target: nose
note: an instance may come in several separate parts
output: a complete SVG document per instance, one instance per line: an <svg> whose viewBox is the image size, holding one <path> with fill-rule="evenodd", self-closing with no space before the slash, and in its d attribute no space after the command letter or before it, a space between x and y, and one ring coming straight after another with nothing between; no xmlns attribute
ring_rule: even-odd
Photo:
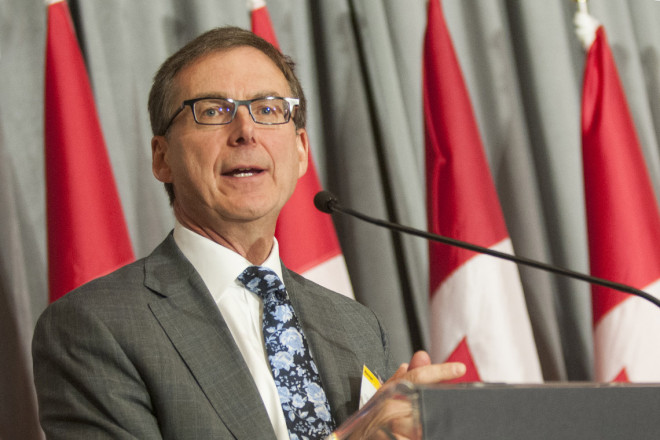
<svg viewBox="0 0 660 440"><path fill-rule="evenodd" d="M230 124L231 132L229 141L230 145L239 146L255 142L254 136L255 132L255 123L250 115L248 107L244 105L242 105L237 108L235 116L233 120Z"/></svg>

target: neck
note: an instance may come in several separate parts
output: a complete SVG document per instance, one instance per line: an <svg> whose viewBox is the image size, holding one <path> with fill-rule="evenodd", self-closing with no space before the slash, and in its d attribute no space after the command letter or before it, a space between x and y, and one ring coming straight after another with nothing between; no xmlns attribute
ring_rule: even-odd
<svg viewBox="0 0 660 440"><path fill-rule="evenodd" d="M259 225L254 222L224 222L220 225L204 225L199 222L194 221L182 214L180 210L176 209L176 204L174 208L175 216L181 225L192 231L217 243L241 255L251 263L255 265L261 265L268 257L273 247L273 241L275 225Z"/></svg>

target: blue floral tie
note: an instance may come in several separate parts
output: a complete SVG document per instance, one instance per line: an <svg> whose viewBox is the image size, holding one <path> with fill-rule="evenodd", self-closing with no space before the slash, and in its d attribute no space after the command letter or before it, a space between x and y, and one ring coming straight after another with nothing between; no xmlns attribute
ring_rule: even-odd
<svg viewBox="0 0 660 440"><path fill-rule="evenodd" d="M247 289L261 297L264 305L263 314L263 334L268 357L291 439L296 440L324 438L332 433L334 424L316 365L309 352L306 339L298 322L284 286L276 273L267 268L259 266L250 266L237 278Z"/></svg>

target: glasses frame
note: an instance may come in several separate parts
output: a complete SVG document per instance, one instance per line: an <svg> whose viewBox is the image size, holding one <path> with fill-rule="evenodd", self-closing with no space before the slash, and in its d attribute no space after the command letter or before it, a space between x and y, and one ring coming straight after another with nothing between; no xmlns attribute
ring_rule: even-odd
<svg viewBox="0 0 660 440"><path fill-rule="evenodd" d="M226 98L210 97L206 96L182 101L181 105L176 111L170 119L166 127L165 132L167 132L175 119L187 106L189 106L195 122L200 125L225 125L229 124L233 121L240 106L246 106L251 117L254 122L261 125L283 125L290 121L296 107L299 106L299 98L272 96L261 97L248 100L238 100L230 98ZM222 99L235 105L229 121L222 123L210 123L200 122L197 118L194 105L197 102L209 99ZM289 106L289 111L286 120L282 122L270 123L257 121L252 113L251 104L256 101L267 100L272 100L279 99L286 101Z"/></svg>

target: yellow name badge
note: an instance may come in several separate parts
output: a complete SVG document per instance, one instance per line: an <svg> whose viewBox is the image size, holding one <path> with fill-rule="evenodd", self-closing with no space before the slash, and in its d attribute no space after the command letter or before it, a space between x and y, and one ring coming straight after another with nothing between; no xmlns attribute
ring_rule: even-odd
<svg viewBox="0 0 660 440"><path fill-rule="evenodd" d="M378 377L372 373L366 365L363 365L363 372L361 384L359 407L360 408L372 397L381 386L382 384Z"/></svg>

